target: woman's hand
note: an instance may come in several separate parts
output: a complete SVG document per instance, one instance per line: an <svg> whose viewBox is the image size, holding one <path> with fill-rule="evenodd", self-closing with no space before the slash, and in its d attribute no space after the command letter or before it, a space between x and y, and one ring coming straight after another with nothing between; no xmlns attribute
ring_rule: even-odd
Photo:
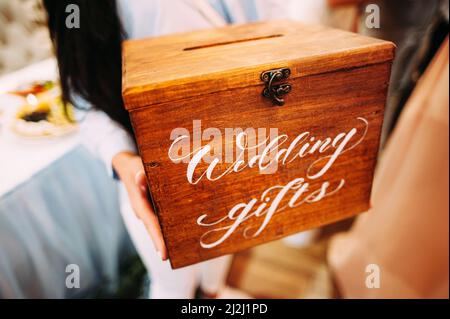
<svg viewBox="0 0 450 319"><path fill-rule="evenodd" d="M147 196L148 187L141 158L136 154L129 152L122 152L113 157L112 164L115 170L119 176L127 191L132 208L139 219L141 219L147 230L155 246L155 248L161 256L162 260L166 260L168 257L160 226L158 222L158 219Z"/></svg>

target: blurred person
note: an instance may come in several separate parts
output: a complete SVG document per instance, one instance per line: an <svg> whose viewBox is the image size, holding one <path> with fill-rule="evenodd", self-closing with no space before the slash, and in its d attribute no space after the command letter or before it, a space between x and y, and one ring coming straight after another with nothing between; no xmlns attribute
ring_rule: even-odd
<svg viewBox="0 0 450 319"><path fill-rule="evenodd" d="M387 143L376 172L372 198L373 208L366 214L360 216L350 231L337 236L331 241L328 258L340 295L347 298L448 298L448 240L449 236L448 221L448 105L449 101L448 80L448 0L389 1L385 0L328 0L331 5L359 5L362 14L366 4L377 4L380 9L380 28L368 28L365 22L366 16L361 14L357 29L360 33L392 41L397 44L396 57L393 66L383 128L382 143ZM367 287L372 265L379 270L379 287ZM439 48L439 53L430 64Z"/></svg>
<svg viewBox="0 0 450 319"><path fill-rule="evenodd" d="M389 93L385 111L384 122L382 134L382 144L384 144L395 126L405 104L417 83L421 75L438 49L440 44L447 35L449 18L449 0L402 0L392 1L386 0L364 1L358 0L367 4L376 4L380 9L380 28L369 28L366 23L366 15L362 14L358 24L358 31L362 34L394 42L397 46L395 59L392 68L392 75L390 81Z"/></svg>
<svg viewBox="0 0 450 319"><path fill-rule="evenodd" d="M151 277L150 290L150 298L193 298L199 285L204 297L215 297L222 292L230 263L231 256L226 256L179 269L172 270L167 260L168 255L162 236L158 220L148 199L148 188L141 159L137 153L136 147L128 114L124 107L121 94L122 67L121 58L121 45L123 40L161 35L204 28L224 26L228 24L270 19L284 16L283 2L271 0L175 0L171 1L159 0L95 0L64 1L60 0L43 0L48 14L48 26L55 47L64 99L81 108L90 109L82 124L85 145L104 161L111 174L118 176L122 216L128 231ZM66 6L70 4L77 4L80 10L80 28L68 29L65 24L67 15ZM236 294L228 297L242 297Z"/></svg>
<svg viewBox="0 0 450 319"><path fill-rule="evenodd" d="M337 21L328 21L335 26L342 26L343 22L335 19L349 19L350 31L394 42L397 46L396 55L392 68L388 97L385 110L381 142L382 147L384 145L395 126L398 118L403 108L418 80L448 33L449 13L449 0L399 0L395 1L383 0L327 0L331 12L335 13L345 8L344 15L338 15L331 19ZM375 5L379 10L379 27L367 23Z"/></svg>
<svg viewBox="0 0 450 319"><path fill-rule="evenodd" d="M449 42L447 37L433 61L424 74L412 94L387 145L376 173L372 198L373 208L367 213L359 217L350 231L336 236L331 242L328 254L328 260L336 281L339 295L346 298L449 298L449 85Z"/></svg>

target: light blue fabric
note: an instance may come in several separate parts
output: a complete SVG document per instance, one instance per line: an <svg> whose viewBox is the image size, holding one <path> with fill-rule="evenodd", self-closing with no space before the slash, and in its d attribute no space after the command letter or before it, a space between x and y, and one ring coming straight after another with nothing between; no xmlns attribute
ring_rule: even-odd
<svg viewBox="0 0 450 319"><path fill-rule="evenodd" d="M160 11L160 1L168 1L166 0L117 0L116 4L118 9L119 16L121 20L125 33L125 38L127 39L140 37L142 32L148 36L155 35L157 32L157 26L159 21ZM141 25L135 25L133 17L140 13L145 13L145 26Z"/></svg>
<svg viewBox="0 0 450 319"><path fill-rule="evenodd" d="M257 6L255 2L255 0L242 0L242 4L244 8L248 22L254 22L259 20L260 19L258 9L257 11Z"/></svg>
<svg viewBox="0 0 450 319"><path fill-rule="evenodd" d="M216 11L223 17L226 22L230 24L234 22L234 20L230 10L229 9L227 5L224 1L225 0L209 0L209 2Z"/></svg>
<svg viewBox="0 0 450 319"><path fill-rule="evenodd" d="M231 24L236 22L234 16L233 11L227 0L209 0L209 2L215 9L225 20L226 22ZM255 0L241 0L240 3L245 13L248 22L253 22L258 20L259 16Z"/></svg>
<svg viewBox="0 0 450 319"><path fill-rule="evenodd" d="M119 256L130 248L128 237L121 218L115 184L107 175L103 164L98 161L83 147L78 147L64 156L23 184L0 198L0 298L59 298L82 297L100 285L107 290L113 290L118 280ZM65 285L66 269L67 264L77 264L80 269L80 289L67 289Z"/></svg>

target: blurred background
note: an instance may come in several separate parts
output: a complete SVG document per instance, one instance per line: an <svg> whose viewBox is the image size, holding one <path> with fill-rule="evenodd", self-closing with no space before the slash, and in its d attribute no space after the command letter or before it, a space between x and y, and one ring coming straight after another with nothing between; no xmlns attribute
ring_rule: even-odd
<svg viewBox="0 0 450 319"><path fill-rule="evenodd" d="M384 122L380 158L376 173L371 211L358 217L235 254L226 285L247 297L290 298L448 298L448 164L448 1L431 0L399 1L326 0L274 1L280 9L273 12L272 18L290 18L310 24L321 24L393 41L397 46ZM79 127L67 120L62 111L58 86L56 64L46 24L46 15L40 0L0 0L0 298L145 298L150 279L125 230L119 210L116 185L98 160L83 147L79 135ZM80 289L68 289L65 282L69 263L79 265L82 276ZM382 284L376 289L367 289L368 265L376 265L381 272ZM368 7L374 4L380 9L380 26L375 28L368 22Z"/></svg>

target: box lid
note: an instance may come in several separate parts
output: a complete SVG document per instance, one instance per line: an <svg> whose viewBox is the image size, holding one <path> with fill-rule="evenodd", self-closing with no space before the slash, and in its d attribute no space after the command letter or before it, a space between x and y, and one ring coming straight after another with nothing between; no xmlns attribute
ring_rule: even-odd
<svg viewBox="0 0 450 319"><path fill-rule="evenodd" d="M395 46L393 43L327 27L306 25L296 22L284 20L231 26L217 29L210 29L151 38L125 41L123 45L123 86L122 91L126 109L131 110L146 106L227 90L251 86L263 86L260 76L262 72L275 68L290 67L292 78L385 62L393 59Z"/></svg>

